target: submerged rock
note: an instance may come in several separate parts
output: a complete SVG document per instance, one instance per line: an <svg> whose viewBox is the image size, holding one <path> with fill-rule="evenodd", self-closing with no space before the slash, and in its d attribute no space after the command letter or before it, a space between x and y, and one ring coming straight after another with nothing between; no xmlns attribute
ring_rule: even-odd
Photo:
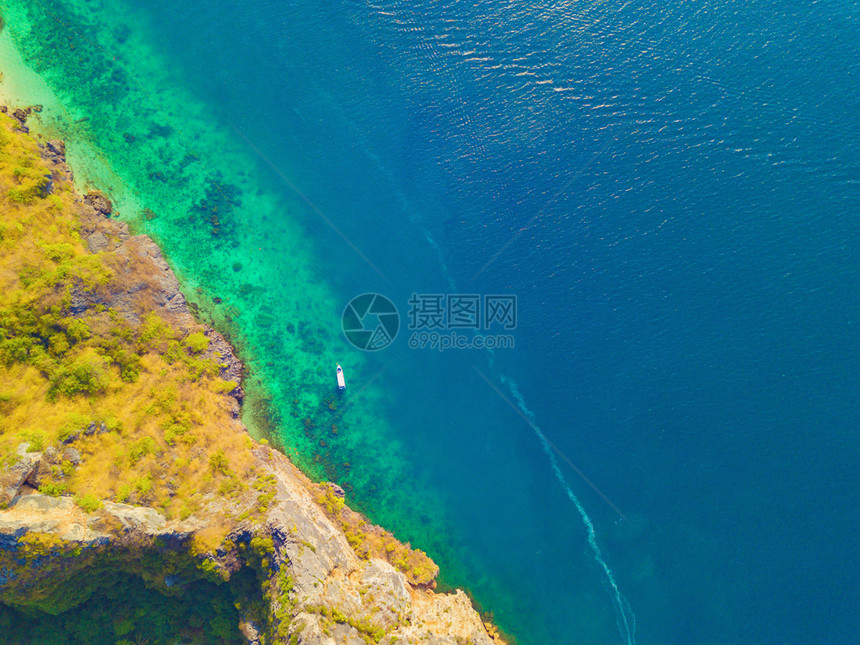
<svg viewBox="0 0 860 645"><path fill-rule="evenodd" d="M17 108L12 111L11 116L18 121L22 126L32 111L32 108L28 107L26 108Z"/></svg>

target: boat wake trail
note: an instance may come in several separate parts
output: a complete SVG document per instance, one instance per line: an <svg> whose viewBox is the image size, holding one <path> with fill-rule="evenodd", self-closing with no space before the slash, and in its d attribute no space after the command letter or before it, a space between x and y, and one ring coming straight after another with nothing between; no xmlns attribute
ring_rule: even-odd
<svg viewBox="0 0 860 645"><path fill-rule="evenodd" d="M555 475L569 499L577 510L587 531L587 540L595 561L603 572L610 589L617 615L617 625L626 645L635 645L635 617L629 604L619 590L614 574L604 559L601 551L597 543L595 529L592 521L581 502L571 489L560 468L549 441L534 421L534 415L525 404L524 399L513 380L505 376L501 376L500 380L506 385L523 414L530 420L530 425L540 442L543 450L548 457Z"/></svg>

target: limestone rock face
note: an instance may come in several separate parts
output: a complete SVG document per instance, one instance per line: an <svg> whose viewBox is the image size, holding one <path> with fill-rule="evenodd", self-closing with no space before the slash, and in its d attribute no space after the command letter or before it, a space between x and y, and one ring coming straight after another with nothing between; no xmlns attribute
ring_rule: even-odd
<svg viewBox="0 0 860 645"><path fill-rule="evenodd" d="M91 253L99 253L109 248L109 242L103 233L97 231L91 235L85 240L88 248Z"/></svg>
<svg viewBox="0 0 860 645"><path fill-rule="evenodd" d="M304 478L285 456L268 448L255 450L261 465L275 475L277 483L275 498L266 519L265 530L274 538L275 550L274 559L279 567L287 567L294 585L289 595L297 613L290 624L290 634L297 634L297 642L307 645L328 645L333 642L362 644L368 629L377 629L398 644L436 643L442 645L468 642L477 645L490 645L494 642L466 596L460 591L454 594L438 594L411 586L405 575L383 560L358 558L341 530L333 524L314 501L303 483ZM346 617L349 623L338 622L337 615ZM320 612L320 607L327 608L334 618L329 618L325 610ZM284 597L274 602L285 602Z"/></svg>
<svg viewBox="0 0 860 645"><path fill-rule="evenodd" d="M14 463L4 468L0 468L0 507L8 506L17 495L20 488L31 475L39 462L39 455L27 451L29 443L22 443L18 448L16 454L17 458Z"/></svg>
<svg viewBox="0 0 860 645"><path fill-rule="evenodd" d="M364 567L361 573L361 585L375 600L375 605L378 611L377 617L383 625L388 626L396 624L401 616L407 612L411 604L411 599L405 577L386 562L374 558Z"/></svg>

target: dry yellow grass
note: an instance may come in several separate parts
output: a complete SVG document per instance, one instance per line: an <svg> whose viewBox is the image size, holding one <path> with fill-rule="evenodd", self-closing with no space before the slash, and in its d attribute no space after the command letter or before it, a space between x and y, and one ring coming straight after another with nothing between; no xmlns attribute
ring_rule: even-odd
<svg viewBox="0 0 860 645"><path fill-rule="evenodd" d="M54 445L62 453L64 439L79 435L71 444L83 455L79 467L59 458L42 486L45 492L155 506L171 517L185 517L218 496L232 497L247 488L242 482L254 479L250 438L230 421L228 391L234 386L219 379L217 365L199 356L207 341L199 334L185 335L160 316L150 312L138 326L111 311L95 306L74 317L69 310L73 288L98 295L118 291L133 279L147 281L145 262L138 259L124 266L113 253L89 254L78 232L80 205L67 182L50 182L51 168L40 157L36 141L13 130L14 121L0 114L0 462L11 459L22 441L39 451ZM144 301L137 304L142 315L148 304Z"/></svg>

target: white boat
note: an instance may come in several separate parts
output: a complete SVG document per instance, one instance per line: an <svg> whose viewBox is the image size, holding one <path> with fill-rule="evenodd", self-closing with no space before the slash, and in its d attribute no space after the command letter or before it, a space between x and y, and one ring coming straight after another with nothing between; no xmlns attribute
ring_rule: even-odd
<svg viewBox="0 0 860 645"><path fill-rule="evenodd" d="M338 388L340 390L344 390L346 386L342 367L338 363L336 369Z"/></svg>

